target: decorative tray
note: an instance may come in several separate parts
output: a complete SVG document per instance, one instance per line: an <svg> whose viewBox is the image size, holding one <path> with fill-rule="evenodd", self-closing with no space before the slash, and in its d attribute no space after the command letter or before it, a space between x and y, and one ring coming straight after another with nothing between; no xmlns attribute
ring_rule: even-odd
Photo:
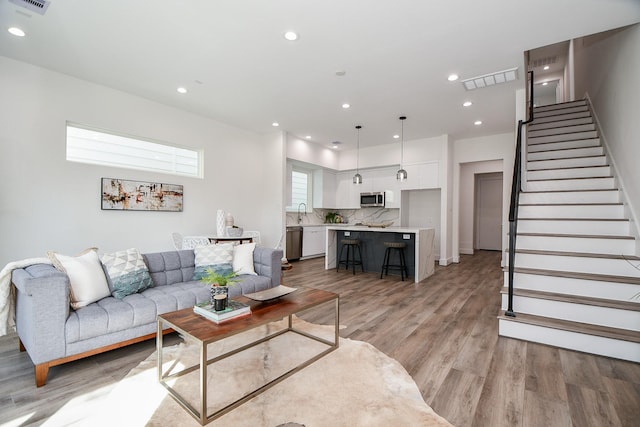
<svg viewBox="0 0 640 427"><path fill-rule="evenodd" d="M275 299L288 294L297 290L297 288L293 288L282 285L261 291L243 295L249 298L258 301L266 301L270 300Z"/></svg>

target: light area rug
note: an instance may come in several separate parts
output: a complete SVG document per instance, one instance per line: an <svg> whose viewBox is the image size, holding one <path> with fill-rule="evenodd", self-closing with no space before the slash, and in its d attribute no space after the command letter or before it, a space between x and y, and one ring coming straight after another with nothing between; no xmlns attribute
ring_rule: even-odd
<svg viewBox="0 0 640 427"><path fill-rule="evenodd" d="M307 427L344 426L452 426L425 403L415 382L399 363L365 342L341 338L339 348L256 397L210 423L213 427L274 427L288 423L298 423ZM209 385L208 407L218 409L325 349L325 345L293 333L287 333L210 366L208 371ZM157 356L155 352L129 373L92 411L94 416L78 421L78 425L104 426L195 426L199 425L166 391L157 381ZM197 363L199 352L197 346L187 342L164 348L163 368L172 372ZM282 321L212 344L208 348L209 356L234 348L284 327ZM192 404L197 404L199 397L199 370L170 381L172 385ZM315 325L295 318L294 327L331 340L334 326ZM55 419L50 419L48 425L55 425ZM66 414L55 414L63 420Z"/></svg>

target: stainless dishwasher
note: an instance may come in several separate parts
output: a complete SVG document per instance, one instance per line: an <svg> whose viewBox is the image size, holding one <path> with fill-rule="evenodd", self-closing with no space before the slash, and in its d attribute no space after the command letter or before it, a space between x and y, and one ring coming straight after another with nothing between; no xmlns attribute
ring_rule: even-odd
<svg viewBox="0 0 640 427"><path fill-rule="evenodd" d="M303 227L299 226L286 226L286 257L288 261L292 261L299 260L302 255L302 245Z"/></svg>

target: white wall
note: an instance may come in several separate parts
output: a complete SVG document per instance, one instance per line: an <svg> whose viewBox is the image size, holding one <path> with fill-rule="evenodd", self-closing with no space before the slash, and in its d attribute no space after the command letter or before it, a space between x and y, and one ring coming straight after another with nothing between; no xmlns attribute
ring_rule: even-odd
<svg viewBox="0 0 640 427"><path fill-rule="evenodd" d="M338 159L339 155L338 151L323 147L318 144L303 140L289 134L286 134L286 157L292 159L330 169L336 170L339 168Z"/></svg>
<svg viewBox="0 0 640 427"><path fill-rule="evenodd" d="M172 249L170 233L200 234L215 231L215 210L223 209L232 213L237 224L247 229L261 231L265 246L275 246L282 232L282 213L283 139L278 135L259 135L125 93L6 58L0 56L0 178L4 184L0 196L0 266L12 260L44 255L48 249L73 254L89 246L98 246L103 253L135 246L144 252ZM204 150L205 179L199 179L74 163L65 161L65 127L67 121ZM184 185L184 212L164 212L100 211L100 181L102 177L163 182Z"/></svg>
<svg viewBox="0 0 640 427"><path fill-rule="evenodd" d="M606 148L618 176L618 182L625 195L625 202L628 212L634 221L637 234L640 217L640 167L638 167L640 156L640 129L637 122L640 117L640 78L640 23L632 26L587 37L575 41L575 75L576 93L578 97L588 94L594 110Z"/></svg>
<svg viewBox="0 0 640 427"><path fill-rule="evenodd" d="M434 242L436 259L440 259L441 241L441 189L430 189L428 190L408 190L402 192L402 217L401 222L402 226L411 227L435 228L435 237Z"/></svg>
<svg viewBox="0 0 640 427"><path fill-rule="evenodd" d="M515 152L515 135L510 133L454 141L453 188L452 204L453 208L453 228L452 232L453 256L454 262L459 262L459 254L463 251L473 250L473 240L474 178L474 173L497 172L503 172L503 230L503 249L508 246L507 239L509 199Z"/></svg>

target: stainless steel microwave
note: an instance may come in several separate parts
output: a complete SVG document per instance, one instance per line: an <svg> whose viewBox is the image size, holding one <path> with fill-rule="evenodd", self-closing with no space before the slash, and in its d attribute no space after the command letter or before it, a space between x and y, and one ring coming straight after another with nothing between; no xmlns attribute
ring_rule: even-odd
<svg viewBox="0 0 640 427"><path fill-rule="evenodd" d="M369 192L367 193L360 193L360 207L385 207L385 192Z"/></svg>

